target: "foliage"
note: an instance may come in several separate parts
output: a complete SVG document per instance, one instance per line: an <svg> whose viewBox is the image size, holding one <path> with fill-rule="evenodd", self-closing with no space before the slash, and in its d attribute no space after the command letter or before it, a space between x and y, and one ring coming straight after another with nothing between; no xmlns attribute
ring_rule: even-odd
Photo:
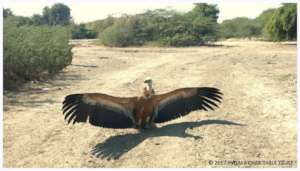
<svg viewBox="0 0 300 171"><path fill-rule="evenodd" d="M225 20L221 23L220 28L222 37L227 38L234 37L238 38L247 37L249 38L259 36L261 33L261 29L259 24L253 20L245 17L239 17L229 20Z"/></svg>
<svg viewBox="0 0 300 171"><path fill-rule="evenodd" d="M70 8L67 6L61 3L55 3L51 8L47 7L46 6L43 10L43 14L42 19L43 17L43 23L47 24L48 25L66 25L70 24L71 17L70 16Z"/></svg>
<svg viewBox="0 0 300 171"><path fill-rule="evenodd" d="M276 10L277 9L268 9L264 11L263 11L259 16L254 19L254 22L256 22L259 28L261 33L260 36L266 38L269 36L267 31L266 26L271 19L273 15Z"/></svg>
<svg viewBox="0 0 300 171"><path fill-rule="evenodd" d="M204 3L194 3L195 7L190 11L186 14L187 17L193 20L199 17L204 18L210 18L212 21L217 22L218 16L219 11L216 5L211 5Z"/></svg>
<svg viewBox="0 0 300 171"><path fill-rule="evenodd" d="M44 17L38 14L34 14L31 18L31 22L32 20L31 24L36 26L45 24L45 22L43 18Z"/></svg>
<svg viewBox="0 0 300 171"><path fill-rule="evenodd" d="M259 27L264 28L266 24L270 21L273 15L276 10L277 9L268 9L264 11L259 15L259 16L255 18L255 22L256 22L261 26Z"/></svg>
<svg viewBox="0 0 300 171"><path fill-rule="evenodd" d="M93 22L88 23L87 22L86 27L89 29L93 31L97 32L98 35L100 35L104 30L110 26L112 26L114 23L116 19L117 18L111 17L113 16L108 16L108 17L102 20L97 20Z"/></svg>
<svg viewBox="0 0 300 171"><path fill-rule="evenodd" d="M13 12L9 9L4 8L3 11L3 17L5 18L9 16L13 16Z"/></svg>
<svg viewBox="0 0 300 171"><path fill-rule="evenodd" d="M18 26L30 25L32 24L32 20L28 17L18 16L11 15L13 16L8 16L4 19L10 23L13 23L15 26L20 27Z"/></svg>
<svg viewBox="0 0 300 171"><path fill-rule="evenodd" d="M71 24L71 20L70 11L69 7L63 4L59 3L55 4L51 7L46 7L43 9L43 13L42 15L38 14L35 14L31 17L17 16L13 15L12 11L9 9L4 9L3 11L3 15L5 19L10 18L12 18L17 25L17 26L28 25L33 25L37 26L42 25L48 25L50 26L61 25L65 26Z"/></svg>
<svg viewBox="0 0 300 171"><path fill-rule="evenodd" d="M291 40L295 40L297 36L297 9L296 4L290 3L286 3L288 4L283 4L283 6L276 9L269 9L262 12L259 16L254 19L250 19L245 17L240 17L229 20L223 21L220 25L220 33L221 37L227 38L234 37L262 37L268 40L276 41Z"/></svg>
<svg viewBox="0 0 300 171"><path fill-rule="evenodd" d="M53 75L71 63L72 58L71 47L68 43L70 36L69 30L64 27L59 26L55 27L39 26L17 26L14 21L5 19L4 22L4 35L3 39L4 43L4 82L4 86L6 89L21 82L32 80L37 80L41 79L45 76Z"/></svg>
<svg viewBox="0 0 300 171"><path fill-rule="evenodd" d="M94 31L90 30L86 28L85 24L81 24L77 25L75 24L71 26L72 39L92 39L97 37L97 33Z"/></svg>
<svg viewBox="0 0 300 171"><path fill-rule="evenodd" d="M212 5L196 3L194 8L190 12L184 13L180 13L174 10L166 9L149 10L144 13L131 16L126 15L119 18L113 18L111 17L101 21L97 21L97 24L94 24L94 28L98 29L100 38L104 45L113 46L119 46L142 45L148 42L160 42L158 44L169 46L180 46L199 45L214 41L217 39L217 27L218 29L217 20L219 11L215 5Z"/></svg>
<svg viewBox="0 0 300 171"><path fill-rule="evenodd" d="M133 16L123 16L123 19L116 22L111 26L105 29L101 35L100 37L103 44L109 46L121 46L121 47L125 46L134 45L141 45L143 44L145 39L143 33L141 29L142 28L141 24L142 24L138 18Z"/></svg>
<svg viewBox="0 0 300 171"><path fill-rule="evenodd" d="M267 31L270 39L273 41L291 40L295 40L297 37L297 4L293 3L285 3L287 4L283 4L283 6L277 9L276 10L272 16L271 20L267 23L266 28Z"/></svg>

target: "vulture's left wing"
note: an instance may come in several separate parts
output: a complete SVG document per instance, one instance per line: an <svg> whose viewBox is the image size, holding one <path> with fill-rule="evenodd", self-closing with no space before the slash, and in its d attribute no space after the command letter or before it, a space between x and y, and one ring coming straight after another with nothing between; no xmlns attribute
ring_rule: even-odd
<svg viewBox="0 0 300 171"><path fill-rule="evenodd" d="M218 107L217 102L221 102L222 97L221 96L222 94L219 89L210 87L197 87L193 88L183 88L172 91L171 92L159 95L155 95L154 98L158 105L158 112L153 122L160 123L164 122L186 115L192 111L202 109L206 111L209 109L214 110L213 106L214 107Z"/></svg>
<svg viewBox="0 0 300 171"><path fill-rule="evenodd" d="M86 93L84 94L73 94L66 96L63 105L63 112L65 116L65 120L66 120L70 123L84 122L89 121L89 123L93 125L98 126L109 128L128 128L133 127L134 123L133 110L137 97L132 97L126 98L110 96L105 94L95 93Z"/></svg>

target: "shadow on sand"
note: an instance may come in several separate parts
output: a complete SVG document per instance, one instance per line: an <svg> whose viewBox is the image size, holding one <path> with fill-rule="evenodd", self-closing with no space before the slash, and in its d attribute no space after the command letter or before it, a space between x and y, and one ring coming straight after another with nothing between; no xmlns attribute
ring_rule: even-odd
<svg viewBox="0 0 300 171"><path fill-rule="evenodd" d="M236 123L231 121L223 120L204 120L197 122L185 122L172 124L163 126L163 127L145 130L139 133L120 135L113 136L107 139L103 142L98 144L93 148L91 152L95 157L108 160L121 158L121 156L132 149L136 146L141 143L148 138L154 137L167 136L179 137L184 138L189 137L197 139L202 138L202 137L189 134L184 131L189 128L193 128L208 125L215 124L228 125L245 126L242 124Z"/></svg>
<svg viewBox="0 0 300 171"><path fill-rule="evenodd" d="M46 104L51 105L55 103L61 103L61 101L56 101L51 97L51 93L64 90L66 88L83 80L89 80L82 75L76 74L66 74L65 72L61 72L58 74L48 78L44 81L28 82L24 83L16 88L10 89L6 89L3 94L4 98L4 111L10 110L9 106L21 106L27 108L34 108L42 106ZM27 97L25 98L19 98L21 97ZM50 96L45 96L47 94Z"/></svg>

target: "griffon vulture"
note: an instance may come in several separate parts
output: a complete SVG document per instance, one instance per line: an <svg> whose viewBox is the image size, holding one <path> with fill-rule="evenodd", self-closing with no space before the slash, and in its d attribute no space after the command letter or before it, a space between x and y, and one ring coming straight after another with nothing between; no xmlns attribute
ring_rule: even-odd
<svg viewBox="0 0 300 171"><path fill-rule="evenodd" d="M138 97L116 97L105 94L95 93L72 94L65 97L63 104L63 112L65 120L69 123L76 123L89 121L90 124L108 128L131 128L144 129L155 125L153 123L160 123L172 120L179 117L184 116L195 110L203 110L207 111L209 109L214 110L214 107L218 107L217 103L220 103L223 95L219 89L211 87L201 87L183 88L177 89L167 93L156 95L153 89L151 78L147 78L144 82L144 86L142 90L142 95Z"/></svg>

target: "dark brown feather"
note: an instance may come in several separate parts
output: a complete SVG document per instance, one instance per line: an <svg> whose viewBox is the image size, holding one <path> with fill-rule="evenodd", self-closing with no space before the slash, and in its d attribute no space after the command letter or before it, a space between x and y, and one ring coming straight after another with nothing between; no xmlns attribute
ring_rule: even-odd
<svg viewBox="0 0 300 171"><path fill-rule="evenodd" d="M219 89L210 87L195 87L193 88L183 88L179 89L163 94L154 96L156 102L158 106L158 111L157 115L154 120L154 122L159 123L165 122L186 115L192 111L197 110L214 110L214 107L218 107L217 102L221 102L222 98L222 94Z"/></svg>
<svg viewBox="0 0 300 171"><path fill-rule="evenodd" d="M88 119L92 125L99 126L109 128L128 128L133 127L133 110L137 99L136 97L126 98L117 97L111 96L105 94L91 93L87 93L85 94L72 94L65 97L63 104L63 114L65 115L65 119L68 123L87 122Z"/></svg>

